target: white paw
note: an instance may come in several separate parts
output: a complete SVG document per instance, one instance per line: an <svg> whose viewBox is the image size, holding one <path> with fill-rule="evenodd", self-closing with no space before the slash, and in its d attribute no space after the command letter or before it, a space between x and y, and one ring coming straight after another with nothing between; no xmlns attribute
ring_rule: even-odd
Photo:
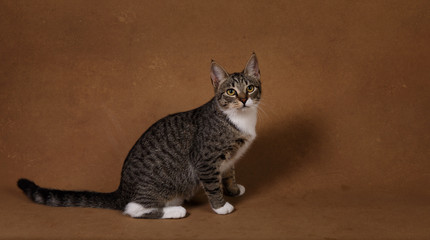
<svg viewBox="0 0 430 240"><path fill-rule="evenodd" d="M234 208L230 203L226 202L223 207L216 209L212 209L218 214L227 214L231 213L234 209Z"/></svg>
<svg viewBox="0 0 430 240"><path fill-rule="evenodd" d="M162 217L164 219L172 219L181 218L185 217L186 213L186 209L181 206L173 206L169 207L164 207L163 210L164 213Z"/></svg>
<svg viewBox="0 0 430 240"><path fill-rule="evenodd" d="M140 204L133 202L131 202L127 204L123 213L123 214L128 215L135 218L140 217L155 210L154 208L145 208Z"/></svg>
<svg viewBox="0 0 430 240"><path fill-rule="evenodd" d="M245 192L245 187L243 185L237 184L238 188L239 188L240 192L238 196L242 196Z"/></svg>

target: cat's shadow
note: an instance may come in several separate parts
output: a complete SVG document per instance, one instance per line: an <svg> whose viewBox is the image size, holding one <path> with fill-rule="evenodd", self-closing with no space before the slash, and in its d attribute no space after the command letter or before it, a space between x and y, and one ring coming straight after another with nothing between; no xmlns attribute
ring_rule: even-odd
<svg viewBox="0 0 430 240"><path fill-rule="evenodd" d="M268 189L279 185L279 181L283 181L294 176L311 164L319 159L319 152L321 147L323 131L322 121L314 116L302 115L297 115L277 126L275 126L264 132L261 132L253 144L250 149L237 165L237 182L246 186L246 196L250 196L258 194L263 194ZM232 203L241 201L241 198L235 198L231 200Z"/></svg>

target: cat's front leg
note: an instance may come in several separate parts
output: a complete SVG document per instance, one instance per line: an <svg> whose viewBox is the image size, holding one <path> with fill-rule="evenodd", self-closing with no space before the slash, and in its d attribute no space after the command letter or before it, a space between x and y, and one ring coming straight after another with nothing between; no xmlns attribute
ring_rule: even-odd
<svg viewBox="0 0 430 240"><path fill-rule="evenodd" d="M224 194L228 196L234 196L234 197L243 195L245 192L245 187L242 185L236 183L235 174L235 169L236 168L232 167L231 168L227 170L222 174L222 178L223 190Z"/></svg>
<svg viewBox="0 0 430 240"><path fill-rule="evenodd" d="M211 166L206 164L202 164L198 169L199 173L199 177L202 185L211 205L212 209L218 214L228 214L232 212L234 208L231 204L225 201L222 190L221 185L222 184L221 179L221 174L215 166Z"/></svg>

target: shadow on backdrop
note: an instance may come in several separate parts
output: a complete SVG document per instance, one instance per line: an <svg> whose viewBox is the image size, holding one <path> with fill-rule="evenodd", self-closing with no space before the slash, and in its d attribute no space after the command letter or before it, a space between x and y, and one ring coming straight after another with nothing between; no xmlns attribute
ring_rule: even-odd
<svg viewBox="0 0 430 240"><path fill-rule="evenodd" d="M298 115L291 118L278 127L274 127L260 134L257 138L250 150L237 166L238 172L238 182L248 187L246 195L258 194L266 189L271 188L275 183L281 179L287 179L300 172L303 168L312 163L319 160L319 151L321 147L323 131L321 119L308 116L302 116Z"/></svg>

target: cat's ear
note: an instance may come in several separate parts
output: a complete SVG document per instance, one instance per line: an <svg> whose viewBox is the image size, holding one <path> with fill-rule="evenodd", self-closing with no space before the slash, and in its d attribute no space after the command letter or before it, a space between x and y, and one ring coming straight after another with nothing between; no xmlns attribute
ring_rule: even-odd
<svg viewBox="0 0 430 240"><path fill-rule="evenodd" d="M248 61L244 70L244 73L249 76L259 79L260 79L260 73L259 66L256 55L257 54L253 53Z"/></svg>
<svg viewBox="0 0 430 240"><path fill-rule="evenodd" d="M214 61L212 60L211 64L211 68L210 75L212 83L215 89L217 89L223 81L224 82L228 77L228 73L218 64Z"/></svg>

